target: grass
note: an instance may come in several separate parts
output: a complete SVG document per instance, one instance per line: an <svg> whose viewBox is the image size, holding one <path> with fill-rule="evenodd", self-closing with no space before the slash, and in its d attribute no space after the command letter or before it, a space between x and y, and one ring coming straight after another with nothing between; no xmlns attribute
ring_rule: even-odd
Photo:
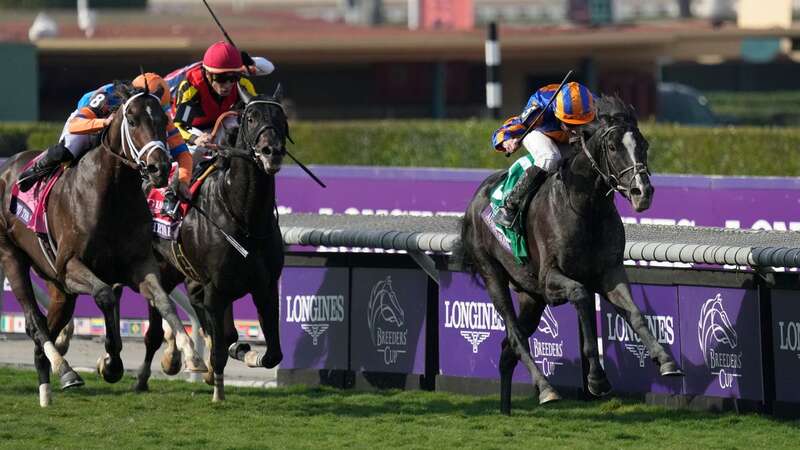
<svg viewBox="0 0 800 450"><path fill-rule="evenodd" d="M139 395L128 392L131 378L110 386L95 376L86 374L87 386L74 392L54 392L53 405L45 410L38 406L36 379L34 372L3 368L0 372L0 448L218 448L392 448L397 447L420 448L626 448L795 448L800 440L800 422L755 415L717 414L669 410L621 399L588 402L566 401L542 407L531 398L515 397L512 417L500 416L497 397L475 397L436 392L390 391L369 393L300 386L267 390L229 387L225 404L211 404L211 387L183 382L152 380L150 393Z"/></svg>

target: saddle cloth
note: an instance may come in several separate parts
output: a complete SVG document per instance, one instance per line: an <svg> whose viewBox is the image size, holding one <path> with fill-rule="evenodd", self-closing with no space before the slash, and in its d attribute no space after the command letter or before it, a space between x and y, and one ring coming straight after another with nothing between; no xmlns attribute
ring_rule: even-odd
<svg viewBox="0 0 800 450"><path fill-rule="evenodd" d="M503 204L507 196L527 169L534 163L532 155L527 154L516 161L510 166L506 175L491 190L490 201L481 214L485 223L495 237L508 251L512 253L517 263L524 264L528 261L528 254L525 236L524 237L522 222L530 202L526 200L520 207L514 227L507 228L495 223L493 219L498 210Z"/></svg>
<svg viewBox="0 0 800 450"><path fill-rule="evenodd" d="M27 228L37 233L46 235L48 231L46 216L47 199L54 185L64 171L63 165L59 165L53 173L49 176L41 179L30 189L26 192L21 192L18 185L15 182L12 187L9 211L14 214L25 224ZM44 153L42 153L30 161L23 167L23 171L28 169L37 161L43 157Z"/></svg>
<svg viewBox="0 0 800 450"><path fill-rule="evenodd" d="M147 196L147 203L153 217L153 232L156 237L167 240L173 240L177 239L178 230L182 219L175 220L168 215L162 213L166 188L152 188ZM203 174L193 179L189 191L192 198L193 199L208 174L215 169L215 165L211 164ZM185 217L190 208L190 204L184 201L180 201L179 208L181 218ZM169 178L172 179L177 168L177 163L173 163L170 170Z"/></svg>

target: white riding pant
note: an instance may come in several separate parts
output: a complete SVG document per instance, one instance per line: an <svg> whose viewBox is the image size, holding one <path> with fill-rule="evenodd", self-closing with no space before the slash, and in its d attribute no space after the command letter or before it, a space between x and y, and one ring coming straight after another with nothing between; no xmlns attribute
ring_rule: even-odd
<svg viewBox="0 0 800 450"><path fill-rule="evenodd" d="M549 173L555 172L558 168L561 160L561 152L557 143L552 139L543 133L535 130L531 130L522 141L524 146L532 156L534 161L534 165L544 170Z"/></svg>
<svg viewBox="0 0 800 450"><path fill-rule="evenodd" d="M86 152L89 150L92 145L92 134L74 134L69 132L69 123L78 113L78 111L74 111L70 116L63 127L62 132L59 138L59 142L63 142L64 146L66 147L76 160Z"/></svg>

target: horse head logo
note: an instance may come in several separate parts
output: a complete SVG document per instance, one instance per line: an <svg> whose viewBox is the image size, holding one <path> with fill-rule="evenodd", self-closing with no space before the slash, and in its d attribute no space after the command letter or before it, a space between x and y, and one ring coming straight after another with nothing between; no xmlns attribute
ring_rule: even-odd
<svg viewBox="0 0 800 450"><path fill-rule="evenodd" d="M559 333L559 325L555 318L551 309L549 305L547 305L544 310L542 314L540 322L538 326L537 330L541 332L549 335L553 338L557 337Z"/></svg>
<svg viewBox="0 0 800 450"><path fill-rule="evenodd" d="M404 322L404 312L400 305L396 295L392 288L391 281L391 277L387 276L385 280L377 282L372 289L368 306L368 324L373 342L375 345L375 325L379 318L383 322L396 325L398 328L403 326Z"/></svg>
<svg viewBox="0 0 800 450"><path fill-rule="evenodd" d="M701 309L700 316L698 323L698 338L705 362L708 363L708 352L710 345L718 343L726 344L732 349L737 347L738 343L738 336L722 304L722 297L719 293L713 298L706 300Z"/></svg>

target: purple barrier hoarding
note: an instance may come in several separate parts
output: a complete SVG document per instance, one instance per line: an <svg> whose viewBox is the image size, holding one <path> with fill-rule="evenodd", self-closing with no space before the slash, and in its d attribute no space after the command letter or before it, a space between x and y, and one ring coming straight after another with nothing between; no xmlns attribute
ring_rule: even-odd
<svg viewBox="0 0 800 450"><path fill-rule="evenodd" d="M659 366L651 360L649 352L639 337L608 301L601 300L600 318L603 342L603 359L605 371L615 391L634 393L644 393L683 394L683 378L659 376ZM635 304L645 316L649 330L670 355L680 364L681 332L679 324L678 289L674 286L664 286L631 284L630 288Z"/></svg>
<svg viewBox="0 0 800 450"><path fill-rule="evenodd" d="M684 382L686 394L759 400L763 400L762 365L759 302L755 291L750 289L733 289L692 286L678 286L682 361L682 368L686 375Z"/></svg>
<svg viewBox="0 0 800 450"><path fill-rule="evenodd" d="M284 357L280 368L289 369L348 369L348 351L349 303L350 299L349 286L349 268L286 267L282 273L281 286L281 310L280 333Z"/></svg>
<svg viewBox="0 0 800 450"><path fill-rule="evenodd" d="M425 370L425 354L427 295L428 278L424 272L415 269L353 268L351 274L352 279L351 326L351 370L364 371L423 374Z"/></svg>
<svg viewBox="0 0 800 450"><path fill-rule="evenodd" d="M441 375L476 378L499 378L498 365L502 340L505 336L505 325L488 296L486 289L476 284L467 273L441 271L440 276L439 303L439 362ZM535 333L529 339L532 357L552 385L583 388L577 313L569 304L553 308L547 307ZM514 382L531 383L530 374L522 364L518 364L514 373Z"/></svg>
<svg viewBox="0 0 800 450"><path fill-rule="evenodd" d="M279 208L281 212L332 213L394 215L441 215L462 214L480 182L493 171L483 169L439 169L338 166L316 166L312 168L329 186L323 191L308 176L295 166L286 166L277 177ZM616 202L625 222L674 225L710 226L770 230L800 230L800 223L792 212L800 199L800 179L788 178L655 175L651 179L656 190L652 208L640 214L633 212L628 202L617 195Z"/></svg>
<svg viewBox="0 0 800 450"><path fill-rule="evenodd" d="M785 290L771 290L772 311L773 350L775 366L775 390L777 399L786 402L800 402L800 390L797 386L798 374L800 374L800 292Z"/></svg>

